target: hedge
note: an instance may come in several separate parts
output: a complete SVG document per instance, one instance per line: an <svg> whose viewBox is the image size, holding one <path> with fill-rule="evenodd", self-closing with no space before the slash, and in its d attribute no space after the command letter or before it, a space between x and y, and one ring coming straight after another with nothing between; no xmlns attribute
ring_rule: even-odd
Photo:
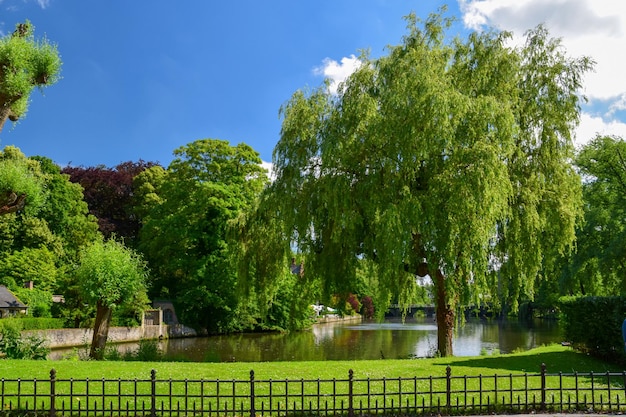
<svg viewBox="0 0 626 417"><path fill-rule="evenodd" d="M12 325L17 326L21 330L35 330L58 329L64 328L65 320L61 318L48 318L18 317L13 318L5 318L0 320L0 330L6 325Z"/></svg>
<svg viewBox="0 0 626 417"><path fill-rule="evenodd" d="M622 324L626 316L626 298L619 296L608 297L586 296L584 297L564 297L559 300L559 304L561 312L561 326L566 340L570 341L575 348L586 351L595 356L613 360L618 359L622 360L626 358L622 333Z"/></svg>

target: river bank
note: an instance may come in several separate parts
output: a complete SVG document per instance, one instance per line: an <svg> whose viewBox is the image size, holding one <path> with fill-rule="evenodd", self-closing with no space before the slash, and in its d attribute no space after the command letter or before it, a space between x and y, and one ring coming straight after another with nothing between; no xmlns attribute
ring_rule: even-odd
<svg viewBox="0 0 626 417"><path fill-rule="evenodd" d="M180 324L172 325L161 324L157 325L145 325L135 327L111 327L109 330L107 341L111 343L115 343L138 342L142 340L158 340L176 338L194 337L198 336L197 332L193 329ZM22 336L27 337L34 336L43 338L47 346L52 349L78 347L90 344L93 336L93 329L81 328L72 328L70 329L59 329L37 330L22 331Z"/></svg>
<svg viewBox="0 0 626 417"><path fill-rule="evenodd" d="M200 336L194 329L180 324L176 324L170 325L162 323L158 324L147 324L144 322L143 326L133 327L110 327L107 341L109 343L125 343L138 342L142 340L161 340L170 339L191 338ZM59 349L81 347L90 344L93 336L93 329L81 328L73 328L69 329L55 329L22 331L24 337L34 336L43 338L47 346L52 349ZM363 321L360 315L342 317L338 315L331 314L318 317L316 324L321 324L343 322L355 323Z"/></svg>

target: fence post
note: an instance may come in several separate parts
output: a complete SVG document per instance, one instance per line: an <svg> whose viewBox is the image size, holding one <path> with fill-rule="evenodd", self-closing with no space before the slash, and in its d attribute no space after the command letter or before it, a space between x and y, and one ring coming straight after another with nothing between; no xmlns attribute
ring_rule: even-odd
<svg viewBox="0 0 626 417"><path fill-rule="evenodd" d="M54 368L52 368L50 372L50 417L55 417L56 413L55 404L55 390L56 376L56 372Z"/></svg>
<svg viewBox="0 0 626 417"><path fill-rule="evenodd" d="M152 417L156 417L156 370L152 368L151 373L151 410L150 414Z"/></svg>
<svg viewBox="0 0 626 417"><path fill-rule="evenodd" d="M353 376L354 374L352 369L349 370L348 389L348 417L354 417L353 398Z"/></svg>
<svg viewBox="0 0 626 417"><path fill-rule="evenodd" d="M541 400L540 409L545 412L546 406L546 389L547 391L546 382L546 367L545 363L541 363Z"/></svg>
<svg viewBox="0 0 626 417"><path fill-rule="evenodd" d="M447 365L446 372L446 406L448 410L451 408L451 367Z"/></svg>
<svg viewBox="0 0 626 417"><path fill-rule="evenodd" d="M255 377L254 372L252 369L250 372L250 417L255 417L256 413L255 406L255 383L254 385Z"/></svg>

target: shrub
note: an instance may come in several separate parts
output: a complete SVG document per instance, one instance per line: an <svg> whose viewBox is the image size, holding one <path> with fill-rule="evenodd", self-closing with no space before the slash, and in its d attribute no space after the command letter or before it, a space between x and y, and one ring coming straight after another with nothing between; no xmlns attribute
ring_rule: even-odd
<svg viewBox="0 0 626 417"><path fill-rule="evenodd" d="M162 352L160 348L157 340L149 340L143 339L139 341L139 346L132 356L132 360L142 361L146 362L151 361L160 361L162 357Z"/></svg>
<svg viewBox="0 0 626 417"><path fill-rule="evenodd" d="M350 308L351 312L357 313L361 310L361 305L357 298L354 294L350 293L347 298L347 302Z"/></svg>
<svg viewBox="0 0 626 417"><path fill-rule="evenodd" d="M368 296L364 296L361 300L361 313L364 318L369 319L373 319L375 314L375 310L373 302L372 297Z"/></svg>
<svg viewBox="0 0 626 417"><path fill-rule="evenodd" d="M622 324L626 315L626 299L622 297L604 297L588 296L586 297L564 297L559 300L559 304L562 315L561 319L563 332L567 341L571 342L574 347L588 352L596 356L611 360L624 359L624 342L622 336Z"/></svg>
<svg viewBox="0 0 626 417"><path fill-rule="evenodd" d="M105 348L104 356L105 360L112 361L136 361L153 362L162 360L163 355L157 340L153 340L141 339L138 348L134 350L121 353L116 346L112 345Z"/></svg>
<svg viewBox="0 0 626 417"><path fill-rule="evenodd" d="M12 321L18 321L21 330L35 330L58 329L65 328L65 320L57 318L31 317L18 317L5 319L0 320L0 330L4 327L5 323Z"/></svg>
<svg viewBox="0 0 626 417"><path fill-rule="evenodd" d="M46 360L50 350L45 344L45 340L41 337L37 336L21 337L21 327L18 320L13 320L9 322L3 322L3 326L0 330L0 351L7 359L27 359Z"/></svg>

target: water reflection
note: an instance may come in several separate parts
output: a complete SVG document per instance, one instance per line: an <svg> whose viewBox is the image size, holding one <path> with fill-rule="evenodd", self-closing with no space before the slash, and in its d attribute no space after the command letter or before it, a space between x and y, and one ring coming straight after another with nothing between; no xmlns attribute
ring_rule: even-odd
<svg viewBox="0 0 626 417"><path fill-rule="evenodd" d="M415 319L404 322L398 321L351 323L334 323L315 325L310 331L296 332L288 334L245 334L168 340L161 342L161 348L167 358L203 362L220 362L237 361L241 362L338 360L389 359L432 356L436 350L437 340L437 329L433 319ZM453 343L453 349L456 356L474 356L498 349L503 354L561 341L558 323L551 321L536 321L524 323L516 321L507 321L471 319L457 330ZM122 344L126 349L133 344Z"/></svg>

